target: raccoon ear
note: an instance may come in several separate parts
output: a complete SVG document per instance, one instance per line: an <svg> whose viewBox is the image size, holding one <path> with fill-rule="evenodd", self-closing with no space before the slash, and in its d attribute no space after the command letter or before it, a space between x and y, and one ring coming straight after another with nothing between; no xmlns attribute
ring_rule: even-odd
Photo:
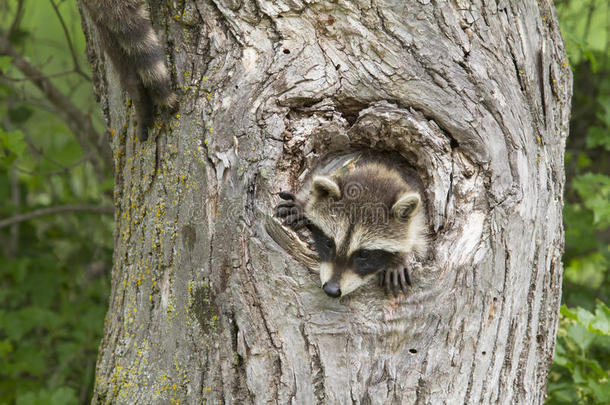
<svg viewBox="0 0 610 405"><path fill-rule="evenodd" d="M407 220L416 209L417 209L421 202L421 199L418 193L412 192L405 192L398 197L398 199L391 209L394 216L398 220Z"/></svg>
<svg viewBox="0 0 610 405"><path fill-rule="evenodd" d="M339 187L337 183L332 177L326 176L315 176L312 181L311 194L317 198L323 198L330 197L334 199L340 199L341 193Z"/></svg>

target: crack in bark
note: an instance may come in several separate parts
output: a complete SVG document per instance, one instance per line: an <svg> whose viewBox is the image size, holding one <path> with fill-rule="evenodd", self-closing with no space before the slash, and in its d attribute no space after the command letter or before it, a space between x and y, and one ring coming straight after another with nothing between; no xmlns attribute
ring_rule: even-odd
<svg viewBox="0 0 610 405"><path fill-rule="evenodd" d="M481 311L481 321L479 324L479 328L477 332L477 337L472 354L472 358L470 366L470 374L468 380L466 392L464 398L464 403L466 404L471 403L471 397L472 388L474 381L474 375L477 367L475 362L477 358L478 351L477 350L480 346L481 341L482 337L482 330L483 326L486 322L486 315L485 311ZM481 297L482 301L485 297ZM483 303L482 307L484 307L484 301ZM478 399L480 403L480 398L478 398Z"/></svg>
<svg viewBox="0 0 610 405"><path fill-rule="evenodd" d="M534 257L532 265L532 271L529 272L530 276L529 289L527 297L527 319L525 333L522 340L522 345L527 348L531 347L531 344L527 344L532 341L532 330L537 330L534 325L532 325L534 301L538 278L539 270L538 264L539 256L538 247L535 245L534 252ZM517 380L522 380L526 362L529 354L528 350L522 350L519 357L517 369ZM525 397L526 392L524 387L520 385L521 394ZM541 302L541 308L543 303Z"/></svg>
<svg viewBox="0 0 610 405"><path fill-rule="evenodd" d="M231 337L232 349L235 357L233 363L234 378L232 390L233 400L238 399L242 404L248 396L243 389L246 385L247 372L245 367L244 360L238 352L238 342L237 342L239 330L239 326L234 312L232 310L229 320Z"/></svg>
<svg viewBox="0 0 610 405"><path fill-rule="evenodd" d="M319 348L310 342L308 335L303 324L299 324L299 328L305 344L307 351L310 355L310 367L312 378L312 384L315 396L318 404L323 404L325 397L324 371L324 367L320 359Z"/></svg>
<svg viewBox="0 0 610 405"><path fill-rule="evenodd" d="M499 340L502 336L500 332L502 325L499 321L496 328L495 338L493 342L493 348L490 354L492 357L491 363L489 368L492 372L487 374L483 382L483 387L481 395L481 398L485 398L491 380L499 376L502 369L496 374L492 371L495 369L498 357L497 353L498 343ZM499 295L502 296L506 290L509 274L508 270L510 262L505 255L504 275L502 289ZM498 319L503 319L505 308L505 301L503 298L500 303L500 309L496 317ZM496 263L496 257L497 253L496 248L492 244L492 263ZM497 297L493 297L491 302L496 302L498 301ZM505 360L507 355L505 351Z"/></svg>
<svg viewBox="0 0 610 405"><path fill-rule="evenodd" d="M545 85L544 64L544 59L543 55L544 55L545 44L546 43L542 42L542 49L537 54L538 63L537 64L537 68L539 88L541 100L541 106L544 125L546 129L547 117L546 103L545 90Z"/></svg>

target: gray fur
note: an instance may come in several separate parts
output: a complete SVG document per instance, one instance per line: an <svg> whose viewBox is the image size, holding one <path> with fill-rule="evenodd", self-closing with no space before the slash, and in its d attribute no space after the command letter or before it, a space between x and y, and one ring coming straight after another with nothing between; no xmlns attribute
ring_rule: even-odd
<svg viewBox="0 0 610 405"><path fill-rule="evenodd" d="M171 79L165 61L165 53L157 36L153 29L144 0L84 0L84 4L96 26L101 40L107 53L120 77L122 85L127 91L133 102L136 109L138 120L138 137L142 142L148 138L148 129L153 125L155 105L171 109L175 107L177 100L172 88Z"/></svg>
<svg viewBox="0 0 610 405"><path fill-rule="evenodd" d="M385 276L386 292L392 283L395 295L399 286L404 292L410 283L405 263L412 257L424 257L427 246L427 223L419 184L414 182L400 170L393 167L391 162L387 162L353 159L330 174L313 176L309 194L304 198L286 202L278 205L278 215L284 218L288 225L296 224L301 218L309 225L315 241L317 231L334 242L333 255L327 257L319 251L321 285L330 296L337 296L327 291L326 284L340 287L340 295L344 296L364 284L374 275L384 271L392 277ZM355 258L363 251L379 252L387 259L382 267L360 273L354 268ZM286 193L283 198L290 199L291 193ZM373 260L364 260L369 265Z"/></svg>

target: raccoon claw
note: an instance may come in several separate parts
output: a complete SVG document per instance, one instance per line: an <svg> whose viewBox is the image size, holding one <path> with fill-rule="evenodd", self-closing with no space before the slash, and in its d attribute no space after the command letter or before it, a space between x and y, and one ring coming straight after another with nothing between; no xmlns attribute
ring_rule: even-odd
<svg viewBox="0 0 610 405"><path fill-rule="evenodd" d="M280 197L281 198L285 200L289 200L296 201L296 196L292 192L286 191L280 191L278 194Z"/></svg>
<svg viewBox="0 0 610 405"><path fill-rule="evenodd" d="M276 207L276 215L283 220L284 224L296 229L297 229L305 225L305 219L302 206L293 193L288 191L282 191L278 194L284 201L279 203Z"/></svg>
<svg viewBox="0 0 610 405"><path fill-rule="evenodd" d="M408 290L406 286L411 286L411 281L408 272L406 268L400 268L396 269L388 269L381 275L380 280L380 285L385 285L385 289L386 295L390 295L392 289L393 296L397 297L400 289L402 293L406 295Z"/></svg>
<svg viewBox="0 0 610 405"><path fill-rule="evenodd" d="M281 204L280 203L277 207L276 212L278 217L285 218L291 215L297 214L298 212L297 208L293 206L288 206Z"/></svg>
<svg viewBox="0 0 610 405"><path fill-rule="evenodd" d="M299 213L295 213L290 215L289 215L284 218L284 223L290 226L295 226L303 222L303 218Z"/></svg>

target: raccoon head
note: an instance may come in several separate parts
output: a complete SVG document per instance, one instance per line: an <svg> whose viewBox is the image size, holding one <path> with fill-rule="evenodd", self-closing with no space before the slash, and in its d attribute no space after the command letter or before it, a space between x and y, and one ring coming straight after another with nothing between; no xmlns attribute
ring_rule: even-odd
<svg viewBox="0 0 610 405"><path fill-rule="evenodd" d="M328 296L335 297L344 296L358 288L381 271L402 267L408 254L422 255L426 247L424 210L419 192L409 186L398 172L381 164L370 163L340 174L313 177L309 198L305 206L305 212L320 261L320 278L322 287Z"/></svg>

